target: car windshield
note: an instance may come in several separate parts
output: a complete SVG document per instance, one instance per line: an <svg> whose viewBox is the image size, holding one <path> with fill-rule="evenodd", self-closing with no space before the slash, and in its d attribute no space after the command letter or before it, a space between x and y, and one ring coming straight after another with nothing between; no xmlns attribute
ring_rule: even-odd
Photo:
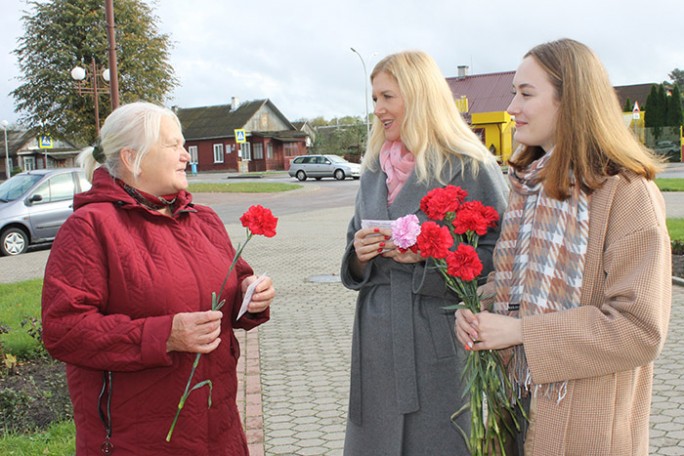
<svg viewBox="0 0 684 456"><path fill-rule="evenodd" d="M38 181L43 177L39 174L19 174L0 184L0 202L7 202L15 200L20 197Z"/></svg>
<svg viewBox="0 0 684 456"><path fill-rule="evenodd" d="M347 160L339 156L333 155L326 155L326 156L331 162L338 163L347 163Z"/></svg>

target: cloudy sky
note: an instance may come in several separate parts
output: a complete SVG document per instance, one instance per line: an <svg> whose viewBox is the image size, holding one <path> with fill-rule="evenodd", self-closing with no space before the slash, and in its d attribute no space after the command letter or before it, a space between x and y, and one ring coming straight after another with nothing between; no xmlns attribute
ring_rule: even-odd
<svg viewBox="0 0 684 456"><path fill-rule="evenodd" d="M684 2L680 0L576 0L572 1L536 0L487 0L481 1L445 0L301 0L295 3L276 0L237 1L233 0L161 0L155 4L151 0L161 31L169 34L174 44L170 60L180 84L171 95L168 104L189 107L228 104L234 95L242 101L269 98L290 119L363 115L365 110L365 79L361 59L349 49L356 48L370 72L377 60L390 53L408 49L423 49L436 59L445 76L456 76L458 65L469 65L471 74L514 70L525 52L534 45L557 38L570 37L586 43L596 51L606 66L614 86L664 81L673 68L684 69ZM20 84L17 63L12 51L23 31L20 17L28 8L24 0L3 0L0 21L0 120L16 121L18 117L9 93Z"/></svg>

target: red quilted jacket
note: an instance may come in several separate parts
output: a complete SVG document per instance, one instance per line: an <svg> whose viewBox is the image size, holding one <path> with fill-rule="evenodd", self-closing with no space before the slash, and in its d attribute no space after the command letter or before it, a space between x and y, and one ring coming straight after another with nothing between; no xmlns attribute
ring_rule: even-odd
<svg viewBox="0 0 684 456"><path fill-rule="evenodd" d="M184 407L170 443L164 442L196 355L165 351L173 316L179 312L210 310L212 291L218 291L235 252L222 222L210 208L192 205L190 193L181 192L173 217L163 216L138 204L101 168L95 174L92 189L75 197L75 211L59 231L46 266L42 300L43 340L51 355L67 364L67 377L76 426L77 455L101 455L100 447L105 439L105 427L99 413L99 405L105 406L107 395L99 401L104 372L112 371L111 408L112 443L115 455L237 456L249 454L235 401L237 386L236 369L239 347L232 328L250 329L268 320L268 311L234 320L243 296L238 284L253 271L241 258L225 288L221 343L215 351L201 358L193 383L208 379L213 382L212 407L208 408L209 387L192 392Z"/></svg>

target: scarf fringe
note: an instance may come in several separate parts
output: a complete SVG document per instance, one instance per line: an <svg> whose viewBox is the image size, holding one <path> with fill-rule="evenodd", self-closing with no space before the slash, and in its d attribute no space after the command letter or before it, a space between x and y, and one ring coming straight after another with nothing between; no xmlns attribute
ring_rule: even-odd
<svg viewBox="0 0 684 456"><path fill-rule="evenodd" d="M532 377L527 361L523 346L519 345L514 347L511 361L511 367L509 370L509 377L512 383L514 400L526 397L531 393L536 398L541 393L545 399L554 399L558 405L567 395L567 381L544 384L533 384Z"/></svg>

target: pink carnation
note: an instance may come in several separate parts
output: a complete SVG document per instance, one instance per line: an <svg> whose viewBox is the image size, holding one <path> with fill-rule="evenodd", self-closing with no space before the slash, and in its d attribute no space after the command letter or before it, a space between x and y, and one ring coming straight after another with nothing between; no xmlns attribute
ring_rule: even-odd
<svg viewBox="0 0 684 456"><path fill-rule="evenodd" d="M418 217L414 214L409 214L393 221L391 225L393 241L396 246L403 250L407 250L414 246L417 238L421 231L420 223Z"/></svg>

